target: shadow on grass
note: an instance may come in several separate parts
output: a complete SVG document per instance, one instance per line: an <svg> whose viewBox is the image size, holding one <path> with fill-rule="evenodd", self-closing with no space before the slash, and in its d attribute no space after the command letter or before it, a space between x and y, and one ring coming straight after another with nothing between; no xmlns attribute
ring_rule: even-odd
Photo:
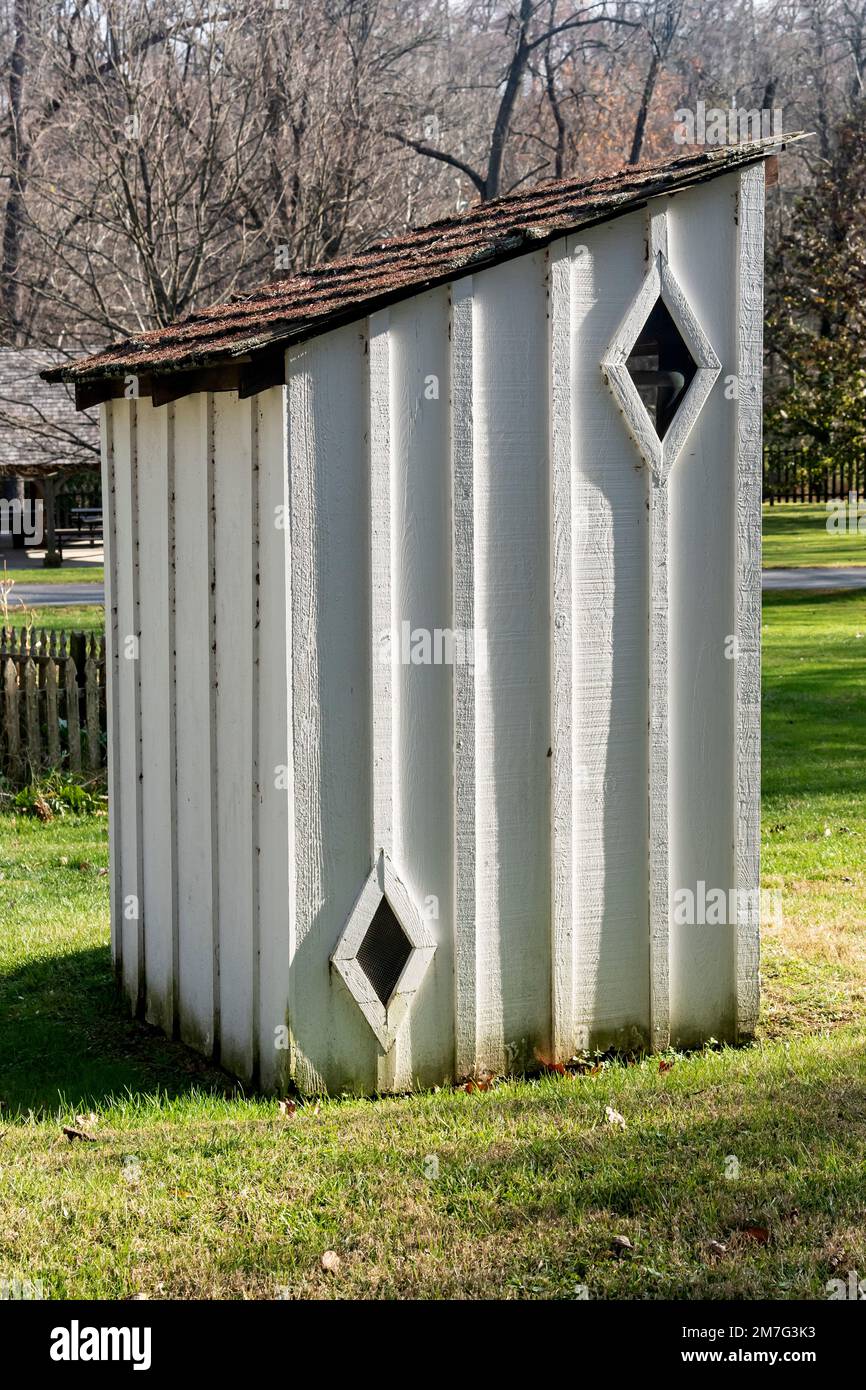
<svg viewBox="0 0 866 1390"><path fill-rule="evenodd" d="M238 1088L232 1078L179 1043L166 1039L162 1033L130 1017L126 1004L116 991L109 948L102 947L32 960L23 967L0 976L0 1097L4 1114L48 1114L84 1111L123 1093L180 1095L195 1089L235 1095Z"/></svg>
<svg viewBox="0 0 866 1390"><path fill-rule="evenodd" d="M501 1114L503 1139L482 1153L447 1156L433 1192L445 1220L488 1221L493 1235L530 1226L536 1242L522 1272L513 1261L508 1275L521 1276L544 1297L573 1279L589 1282L595 1296L635 1298L826 1297L825 1281L850 1268L863 1268L863 1144L866 1137L866 1056L860 1040L834 1050L833 1062L807 1042L794 1072L774 1063L744 1076L735 1058L727 1079L694 1074L685 1085L672 1086L642 1076L640 1087L613 1088L592 1080L593 1113L587 1113L586 1095L562 1096L558 1133L520 1137L539 1123L539 1110L551 1105L550 1096L484 1097L483 1111ZM628 1115L628 1128L613 1134L598 1122L606 1102ZM614 1233L628 1235L634 1247L623 1261L611 1244ZM709 1240L722 1242L727 1252L718 1260L707 1251Z"/></svg>

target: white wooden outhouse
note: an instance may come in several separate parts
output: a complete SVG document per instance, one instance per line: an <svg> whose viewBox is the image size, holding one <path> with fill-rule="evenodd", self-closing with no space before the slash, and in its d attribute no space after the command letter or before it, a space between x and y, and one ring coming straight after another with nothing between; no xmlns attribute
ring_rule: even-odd
<svg viewBox="0 0 866 1390"><path fill-rule="evenodd" d="M52 375L75 383L80 406L101 402L108 590L112 940L119 977L135 1011L262 1088L376 1092L567 1060L582 1049L656 1047L749 1036L758 1010L760 526L764 161L780 142L706 152L590 182L554 182L386 242L124 343Z"/></svg>

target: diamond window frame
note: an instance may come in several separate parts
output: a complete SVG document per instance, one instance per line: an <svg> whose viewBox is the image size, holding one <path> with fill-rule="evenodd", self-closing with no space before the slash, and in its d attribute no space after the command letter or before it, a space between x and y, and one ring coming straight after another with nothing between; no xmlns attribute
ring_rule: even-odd
<svg viewBox="0 0 866 1390"><path fill-rule="evenodd" d="M664 253L660 250L602 359L602 369L641 455L648 464L659 482L664 482L681 451L721 369L721 363L701 325L689 305ZM697 367L695 374L663 438L659 436L628 369L628 360L658 298L663 301Z"/></svg>
<svg viewBox="0 0 866 1390"><path fill-rule="evenodd" d="M362 888L330 959L366 1019L385 1053L389 1052L406 1017L434 955L436 947L411 897L387 856L383 852ZM410 952L387 1005L383 1005L358 958L358 953L383 897L387 900L409 944Z"/></svg>

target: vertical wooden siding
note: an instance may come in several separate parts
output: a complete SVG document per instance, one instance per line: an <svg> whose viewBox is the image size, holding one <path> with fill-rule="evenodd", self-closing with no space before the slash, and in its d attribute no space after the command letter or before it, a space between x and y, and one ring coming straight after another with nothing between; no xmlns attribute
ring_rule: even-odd
<svg viewBox="0 0 866 1390"><path fill-rule="evenodd" d="M727 638L735 633L737 401L726 397L725 386L738 371L736 318L738 261L736 216L739 175L730 175L669 201L669 263L721 361L721 373L670 475L670 715L671 887L699 894L699 883L728 893L736 884L732 839L736 756L734 714L736 662L726 654ZM735 1027L735 926L698 923L671 926L671 1037L688 1045L709 1036L732 1039Z"/></svg>
<svg viewBox="0 0 866 1390"><path fill-rule="evenodd" d="M156 412L145 402L137 408L137 482L139 657L133 664L141 688L141 672L147 672L147 698L140 700L141 763L141 837L142 889L145 908L146 1020L172 1033L174 1024L174 944L177 938L175 915L175 860L176 832L174 706L173 698L174 574L171 555L174 510L171 504L174 456L173 439L173 407Z"/></svg>
<svg viewBox="0 0 866 1390"><path fill-rule="evenodd" d="M303 1089L392 1089L573 1054L577 1048L650 1038L648 753L650 588L648 475L603 378L599 362L646 275L646 219L642 211L410 301L290 351L286 387L243 402L232 393L190 397L157 412L145 401L106 406L105 465L115 498L109 541L118 714L112 737L116 943L127 991L169 1028L174 990L181 1035L272 1090L293 1077ZM755 573L746 508L735 504L738 412L723 396L724 374L751 360L736 333L736 177L668 201L670 263L723 363L722 375L670 477L669 805L671 888L752 875L755 856L753 713L738 711L735 666L724 659L724 635L743 631L753 670ZM437 952L403 1029L387 1057L329 959L377 855L383 847L427 922ZM671 933L671 1033L730 1032L734 992L752 988L755 922L740 931L692 928ZM402 628L475 630L485 657L480 665L425 665L401 660ZM137 630L173 694L143 712L133 664L122 659L123 633ZM142 926L117 916L127 893L142 898Z"/></svg>
<svg viewBox="0 0 866 1390"><path fill-rule="evenodd" d="M550 791L549 398L546 254L537 253L478 275L473 280L473 389L475 541L475 624L486 649L486 661L477 665L475 675L475 798L478 1066L497 1072L530 1064L550 1046Z"/></svg>
<svg viewBox="0 0 866 1390"><path fill-rule="evenodd" d="M369 443L369 342L364 328L353 325L308 343L289 356L288 377L294 797L295 891L290 950L291 977L289 1007L293 1072L304 1090L350 1086L370 1092L376 1089L378 1046L355 1003L328 962L372 865L372 641Z"/></svg>
<svg viewBox="0 0 866 1390"><path fill-rule="evenodd" d="M254 1080L264 1050L263 1075L274 1085L280 1069L274 1034L286 1021L289 856L287 792L276 788L276 764L288 764L285 605L272 585L265 613L275 632L267 653L267 691L261 712L256 703L261 692L256 602L263 565L271 579L276 565L285 589L287 530L277 530L274 508L285 496L284 393L270 390L248 403L231 396L192 396L157 410L146 399L113 403L105 409L105 465L110 496L109 543L110 664L119 693L111 728L113 922L117 950L128 995L140 1013L204 1051L216 1053L231 1071ZM265 992L261 999L259 942L264 914L268 947ZM267 467L258 469L259 436L267 440ZM267 842L267 872L260 875L262 829ZM147 668L148 700L141 700L141 670ZM276 1008L272 996L282 978L283 1000ZM262 512L273 520L260 536ZM263 794L270 814L259 811Z"/></svg>
<svg viewBox="0 0 866 1390"><path fill-rule="evenodd" d="M114 778L119 794L113 828L115 832L112 857L115 949L120 965L124 987L136 1011L143 1011L146 985L145 938L145 904L143 892L142 839L142 771L140 673L138 655L139 625L139 551L137 462L137 401L125 400L111 405L112 423L108 433L109 489L114 498L112 527L110 599L112 606L112 628L116 635L116 769Z"/></svg>
<svg viewBox="0 0 866 1390"><path fill-rule="evenodd" d="M421 991L393 1048L393 1086L409 1086L416 1080L433 1083L450 1075L453 1068L453 894L452 667L442 664L424 665L399 662L394 667L393 857L403 881L420 907L427 905L427 929L438 946ZM443 289L413 299L390 310L389 408L392 421L389 465L391 494L392 642L403 642L403 630L444 630L453 627L450 555L451 501L449 402L449 292Z"/></svg>
<svg viewBox="0 0 866 1390"><path fill-rule="evenodd" d="M571 812L573 868L571 881L574 961L573 1046L624 1045L647 1039L649 1027L648 826L648 652L649 600L648 473L602 376L600 361L641 285L647 267L644 217L636 214L568 239L567 256L570 269L571 505L562 522L570 528L569 561L561 564L571 592ZM567 589L560 606L567 612Z"/></svg>

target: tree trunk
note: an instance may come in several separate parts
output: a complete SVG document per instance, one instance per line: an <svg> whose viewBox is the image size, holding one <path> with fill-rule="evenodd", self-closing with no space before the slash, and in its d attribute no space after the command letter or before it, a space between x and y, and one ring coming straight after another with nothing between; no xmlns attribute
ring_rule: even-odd
<svg viewBox="0 0 866 1390"><path fill-rule="evenodd" d="M17 278L22 249L25 215L25 201L30 151L23 129L23 93L30 20L30 0L15 0L14 15L15 38L10 62L9 81L10 143L10 167L3 233L3 257L0 269L0 299L9 341L16 346L22 345L22 321L19 286Z"/></svg>
<svg viewBox="0 0 866 1390"><path fill-rule="evenodd" d="M531 0L521 0L516 46L510 64L491 139L491 143L483 194L484 201L496 198L500 190L503 157L514 107L528 60L530 50L527 41L527 28L532 16L533 5Z"/></svg>
<svg viewBox="0 0 866 1390"><path fill-rule="evenodd" d="M648 115L660 66L658 53L654 52L647 74L637 116L629 159L629 164L637 164L640 159Z"/></svg>

